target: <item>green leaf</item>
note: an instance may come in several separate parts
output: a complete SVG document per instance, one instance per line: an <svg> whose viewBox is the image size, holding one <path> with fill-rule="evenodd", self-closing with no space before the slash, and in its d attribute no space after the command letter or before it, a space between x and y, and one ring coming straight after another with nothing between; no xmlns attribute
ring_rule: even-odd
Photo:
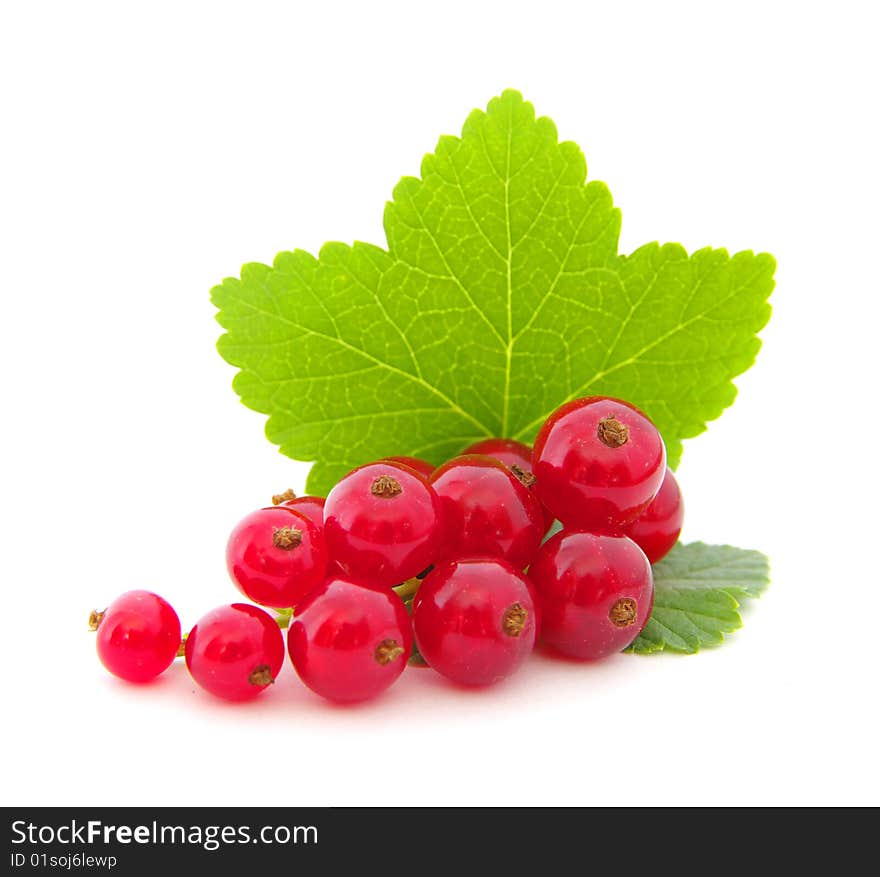
<svg viewBox="0 0 880 877"><path fill-rule="evenodd" d="M769 583L769 567L767 558L760 552L698 542L685 545L677 544L668 555L654 566L655 601L653 611L646 627L628 650L637 654L648 654L666 650L690 654L696 653L702 647L720 644L725 636L743 626L739 610L742 601L760 596Z"/></svg>
<svg viewBox="0 0 880 877"><path fill-rule="evenodd" d="M627 257L617 254L620 216L604 183L586 181L586 162L575 143L559 143L555 126L512 90L469 116L460 137L444 137L422 163L420 178L401 179L384 214L388 251L368 244L326 244L317 259L304 251L279 254L272 267L252 263L211 291L225 333L218 345L221 355L240 370L233 383L244 404L269 416L266 435L290 457L314 462L306 489L321 494L353 466L387 455L411 454L438 463L480 438L497 435L531 442L546 415L568 399L600 393L624 398L647 411L664 434L672 466L680 459L682 439L697 435L735 399L734 377L752 365L760 344L755 335L768 321L775 263L771 255L703 249L689 256L679 244L646 244Z"/></svg>

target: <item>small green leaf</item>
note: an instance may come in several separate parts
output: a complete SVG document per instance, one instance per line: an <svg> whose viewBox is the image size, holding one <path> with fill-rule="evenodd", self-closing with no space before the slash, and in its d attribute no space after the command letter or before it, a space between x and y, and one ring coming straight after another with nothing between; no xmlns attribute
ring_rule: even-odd
<svg viewBox="0 0 880 877"><path fill-rule="evenodd" d="M692 654L704 647L720 644L726 635L743 626L739 610L742 601L760 596L769 583L769 566L767 558L760 552L697 542L685 545L677 544L668 555L654 566L655 601L652 614L644 630L627 651L638 654L648 654L666 650Z"/></svg>
<svg viewBox="0 0 880 877"><path fill-rule="evenodd" d="M265 433L289 457L312 462L307 491L323 495L348 469L387 455L416 455L438 464L478 439L496 435L531 442L545 418L562 403L578 396L606 394L626 399L649 413L663 434L673 467L681 455L681 440L701 433L736 397L732 379L751 365L761 344L755 335L768 321L775 263L771 255L701 249L689 256L680 245L649 243L626 257L617 253L621 216L604 183L586 180L586 162L577 144L558 141L556 127L514 91L506 91L467 119L460 137L444 137L422 163L420 178L404 178L395 188L384 218L388 251L365 243L324 245L318 258L300 250L279 254L271 267L252 263L211 291L225 333L217 344L222 357L240 369L233 386L244 404L269 416Z"/></svg>

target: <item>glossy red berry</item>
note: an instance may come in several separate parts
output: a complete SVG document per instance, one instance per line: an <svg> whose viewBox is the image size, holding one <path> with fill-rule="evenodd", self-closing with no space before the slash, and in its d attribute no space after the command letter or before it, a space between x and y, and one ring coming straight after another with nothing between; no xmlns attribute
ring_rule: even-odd
<svg viewBox="0 0 880 877"><path fill-rule="evenodd" d="M440 500L446 537L438 559L460 559L470 557L488 557L505 559L520 570L528 565L538 550L544 531L543 513L537 499L510 469L498 460L484 455L470 455L454 458L436 470L430 481Z"/></svg>
<svg viewBox="0 0 880 877"><path fill-rule="evenodd" d="M527 477L532 474L532 448L525 444L512 439L489 438L476 443L463 450L462 455L479 454L489 456L499 460L509 467L518 467ZM542 512L544 517L545 531L550 528L554 520L553 515L542 505Z"/></svg>
<svg viewBox="0 0 880 877"><path fill-rule="evenodd" d="M279 505L254 511L247 516L234 528L227 543L226 556L228 571L239 590L252 601L275 608L293 607L310 591L324 580L327 567L327 551L322 531L306 516L293 508Z"/></svg>
<svg viewBox="0 0 880 877"><path fill-rule="evenodd" d="M683 501L679 486L671 470L667 469L661 488L647 508L626 531L627 535L641 547L651 563L655 563L664 557L678 540L683 524L684 508Z"/></svg>
<svg viewBox="0 0 880 877"><path fill-rule="evenodd" d="M97 632L97 649L100 660L109 672L130 682L143 683L152 680L173 663L181 642L181 629L178 617L171 605L160 596L145 590L132 590L116 598L104 612L93 613L89 623Z"/></svg>
<svg viewBox="0 0 880 877"><path fill-rule="evenodd" d="M409 467L425 477L429 478L436 467L427 461L420 458L405 456L394 456L386 458L388 461L400 463Z"/></svg>
<svg viewBox="0 0 880 877"><path fill-rule="evenodd" d="M240 603L216 608L202 617L189 633L185 647L186 664L194 680L213 695L232 701L243 701L255 697L276 679L284 661L284 641L278 624L266 611L254 606Z"/></svg>
<svg viewBox="0 0 880 877"><path fill-rule="evenodd" d="M598 532L619 533L645 510L660 488L666 469L665 447L657 429L642 412L625 402L605 397L589 397L567 403L552 413L539 432L533 451L533 474L537 480L534 488L541 502L568 528Z"/></svg>
<svg viewBox="0 0 880 877"><path fill-rule="evenodd" d="M629 646L647 623L653 603L653 580L651 566L641 549L627 537L561 531L543 545L529 572L541 611L543 641L564 654L581 659L597 659L620 651Z"/></svg>
<svg viewBox="0 0 880 877"><path fill-rule="evenodd" d="M532 450L528 445L511 439L490 438L479 441L462 451L462 455L478 454L493 457L508 466L516 465L525 471L531 472L531 462Z"/></svg>
<svg viewBox="0 0 880 877"><path fill-rule="evenodd" d="M348 576L365 582L392 587L420 573L433 562L442 537L439 499L423 476L401 463L382 461L360 467L342 478L327 497L324 513L324 529L330 556Z"/></svg>
<svg viewBox="0 0 880 877"><path fill-rule="evenodd" d="M360 701L376 696L392 684L405 669L412 647L412 632L410 619L403 602L397 594L386 587L331 577L298 607L289 629L288 647L292 663L303 682L316 693L340 704Z"/></svg>
<svg viewBox="0 0 880 877"><path fill-rule="evenodd" d="M273 504L293 509L311 520L319 529L323 529L323 521L325 498L308 495L298 497L292 496L288 499L283 499Z"/></svg>
<svg viewBox="0 0 880 877"><path fill-rule="evenodd" d="M513 673L529 655L534 647L538 626L537 611L532 588L525 576L506 561L484 559L455 561L438 565L423 581L413 600L413 620L416 641L420 654L433 669L458 684L480 686L495 683Z"/></svg>

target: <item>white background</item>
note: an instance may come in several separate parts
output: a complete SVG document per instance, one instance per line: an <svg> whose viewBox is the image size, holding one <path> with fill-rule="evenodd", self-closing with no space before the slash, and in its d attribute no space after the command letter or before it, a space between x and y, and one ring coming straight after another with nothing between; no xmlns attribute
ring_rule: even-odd
<svg viewBox="0 0 880 877"><path fill-rule="evenodd" d="M401 3L153 3L8 3L0 14L0 244L2 252L2 516L3 647L2 800L3 804L880 803L878 762L877 381L878 260L877 59L872 3ZM589 667L538 657L502 687L475 693L451 688L430 671L410 671L385 697L356 709L333 708L303 688L288 664L274 689L249 706L227 706L195 688L180 665L144 689L128 686L104 673L84 623L89 610L136 586L166 594L188 627L204 610L238 597L225 572L222 549L234 521L284 486L302 490L307 467L284 458L262 437L263 418L240 405L230 387L233 372L213 350L219 331L207 291L218 279L294 245L315 251L325 239L382 241L381 209L400 175L417 173L421 156L506 86L518 88L587 154L590 177L606 180L623 212L622 250L653 240L771 251L779 260L773 315L756 368L740 379L738 403L686 448L679 475L689 507L685 537L759 548L772 557L773 585L725 647L688 658L623 656Z"/></svg>

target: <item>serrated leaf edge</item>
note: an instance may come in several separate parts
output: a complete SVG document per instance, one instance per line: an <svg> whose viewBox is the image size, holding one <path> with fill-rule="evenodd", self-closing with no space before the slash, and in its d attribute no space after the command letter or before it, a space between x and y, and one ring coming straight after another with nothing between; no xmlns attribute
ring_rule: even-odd
<svg viewBox="0 0 880 877"><path fill-rule="evenodd" d="M682 648L665 641L657 641L644 637L644 630L623 653L645 655L667 652L684 655L693 655L706 648L716 648L724 643L729 636L743 627L743 620L740 611L743 607L745 601L757 599L765 592L770 582L770 571L769 558L757 549L743 549L728 544L713 545L697 540L682 547L689 547L731 549L741 553L742 558L756 561L762 569L754 588L747 589L737 586L705 589L727 595L734 604L731 608L736 617L736 623L727 630L718 631L718 640L711 642L701 642L693 647ZM685 586L681 587L672 586L664 587L663 591L688 590L699 590ZM669 630L665 625L654 617L653 611L648 623L653 622ZM671 608L667 611L681 612L690 618L686 611Z"/></svg>

